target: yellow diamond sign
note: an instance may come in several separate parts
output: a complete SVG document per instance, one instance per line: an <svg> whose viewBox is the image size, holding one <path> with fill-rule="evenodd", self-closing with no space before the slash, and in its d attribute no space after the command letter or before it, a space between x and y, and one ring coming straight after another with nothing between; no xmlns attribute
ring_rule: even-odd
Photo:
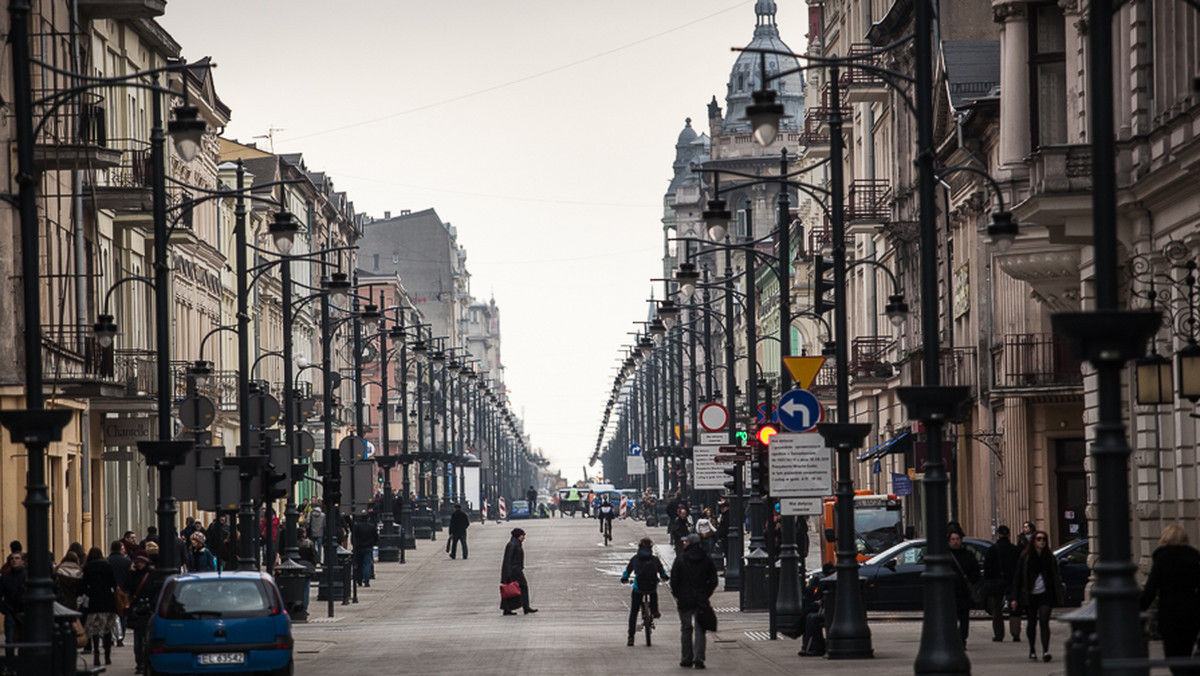
<svg viewBox="0 0 1200 676"><path fill-rule="evenodd" d="M784 356L783 360L793 378L802 389L809 390L825 360L825 356Z"/></svg>

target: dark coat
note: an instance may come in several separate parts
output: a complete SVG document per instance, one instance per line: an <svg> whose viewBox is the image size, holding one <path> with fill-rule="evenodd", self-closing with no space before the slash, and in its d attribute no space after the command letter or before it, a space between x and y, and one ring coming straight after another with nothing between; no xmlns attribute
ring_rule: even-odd
<svg viewBox="0 0 1200 676"><path fill-rule="evenodd" d="M507 583L515 580L519 583L524 593L520 596L508 599L502 599L501 608L505 610L515 610L523 607L524 600L528 595L528 584L523 572L524 564L524 556L522 542L513 536L506 546L502 563L501 583Z"/></svg>
<svg viewBox="0 0 1200 676"><path fill-rule="evenodd" d="M981 575L977 559L973 553L965 545L957 549L948 549L953 560L951 566L955 574L954 589L956 605L960 608L970 607L972 603L970 594L969 585L980 579Z"/></svg>
<svg viewBox="0 0 1200 676"><path fill-rule="evenodd" d="M23 597L27 572L27 567L23 566L19 568L10 568L0 575L0 612L6 615L14 616L23 610Z"/></svg>
<svg viewBox="0 0 1200 676"><path fill-rule="evenodd" d="M121 553L113 553L106 557L113 569L115 577L119 586L123 588L126 580L131 572L132 562L130 558Z"/></svg>
<svg viewBox="0 0 1200 676"><path fill-rule="evenodd" d="M665 577L666 573L661 561L652 549L639 548L637 552L630 560L622 577L623 581L633 574L635 578L636 590L642 593L654 592L657 588L659 577Z"/></svg>
<svg viewBox="0 0 1200 676"><path fill-rule="evenodd" d="M683 611L695 610L699 605L707 603L718 584L717 571L711 558L705 552L698 544L686 547L675 559L670 576L670 585L671 593L675 597L678 610Z"/></svg>
<svg viewBox="0 0 1200 676"><path fill-rule="evenodd" d="M1042 575L1046 591L1046 597L1051 606L1060 606L1063 601L1062 595L1065 588L1061 578L1056 560L1048 547L1041 556L1034 555L1034 550L1029 550L1021 554L1018 563L1013 585L1015 597L1020 607L1025 608L1029 606L1037 576Z"/></svg>
<svg viewBox="0 0 1200 676"><path fill-rule="evenodd" d="M111 564L105 559L97 559L87 563L84 567L80 592L88 596L88 604L87 608L89 613L116 613L116 605L115 590L117 586L116 578Z"/></svg>
<svg viewBox="0 0 1200 676"><path fill-rule="evenodd" d="M995 595L1003 595L1013 599L1013 591L1012 586L1020 553L1016 546L1005 536L1000 536L985 554L983 577L988 582L988 593Z"/></svg>
<svg viewBox="0 0 1200 676"><path fill-rule="evenodd" d="M130 610L126 620L129 627L140 628L144 627L152 611L151 606L155 597L154 586L150 578L153 569L148 566L140 570L131 570L127 576L122 587L130 596Z"/></svg>
<svg viewBox="0 0 1200 676"><path fill-rule="evenodd" d="M353 522L352 533L352 543L355 548L373 548L378 542L379 538L376 524L368 519L361 519Z"/></svg>
<svg viewBox="0 0 1200 676"><path fill-rule="evenodd" d="M467 530L469 526L469 516L460 509L454 511L451 515L448 528L450 535L454 535L465 536Z"/></svg>
<svg viewBox="0 0 1200 676"><path fill-rule="evenodd" d="M1157 595L1158 598L1158 622L1160 626L1179 624L1190 626L1200 625L1200 551L1188 545L1164 545L1154 551L1148 580L1140 598L1141 610L1147 610Z"/></svg>

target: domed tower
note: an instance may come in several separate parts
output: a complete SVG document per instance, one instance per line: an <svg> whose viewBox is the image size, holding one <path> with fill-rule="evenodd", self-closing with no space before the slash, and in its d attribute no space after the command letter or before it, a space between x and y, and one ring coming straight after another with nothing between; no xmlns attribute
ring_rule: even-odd
<svg viewBox="0 0 1200 676"><path fill-rule="evenodd" d="M772 0L758 0L755 7L756 25L753 39L739 55L732 68L726 94L726 114L720 122L720 129L712 129L713 135L751 133L750 122L743 120L747 106L751 104L753 91L763 88L762 63L763 55L751 50L768 50L791 52L790 48L781 40L776 22L776 2ZM780 133L797 131L803 120L804 82L802 74L798 71L780 78L770 79L775 74L796 69L800 66L798 58L766 53L765 58L767 80L765 88L773 89L777 94L777 100L784 105L786 114L791 116L781 122Z"/></svg>
<svg viewBox="0 0 1200 676"><path fill-rule="evenodd" d="M684 129L679 133L676 144L676 156L673 165L673 176L663 201L664 265L664 275L669 278L677 265L676 237L698 237L701 231L700 214L702 210L702 176L690 168L694 164L702 164L709 159L709 139L707 134L698 133L693 129L691 118L686 118Z"/></svg>

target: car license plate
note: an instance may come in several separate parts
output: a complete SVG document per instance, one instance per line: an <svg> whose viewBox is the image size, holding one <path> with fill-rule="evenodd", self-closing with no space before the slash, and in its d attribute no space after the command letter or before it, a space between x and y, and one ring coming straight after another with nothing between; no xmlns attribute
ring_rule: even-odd
<svg viewBox="0 0 1200 676"><path fill-rule="evenodd" d="M244 664L245 660L245 653L209 653L198 655L198 661L199 665L215 665Z"/></svg>

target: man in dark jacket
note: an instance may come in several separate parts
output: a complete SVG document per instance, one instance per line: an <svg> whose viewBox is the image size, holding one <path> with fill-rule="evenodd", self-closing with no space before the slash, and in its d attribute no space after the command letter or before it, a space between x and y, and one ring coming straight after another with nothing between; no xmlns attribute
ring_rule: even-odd
<svg viewBox="0 0 1200 676"><path fill-rule="evenodd" d="M988 550L985 555L983 576L987 595L987 608L992 617L993 641L1002 642L1005 637L1003 614L1007 608L1007 599L1013 598L1011 587L1020 553L1017 547L1009 540L1010 530L1006 525L999 525L996 530L997 540ZM1018 613L1011 613L1009 630L1014 642L1020 642L1020 617Z"/></svg>
<svg viewBox="0 0 1200 676"><path fill-rule="evenodd" d="M678 554L684 547L684 540L688 535L692 533L692 526L690 516L687 511L686 506L679 506L669 529L672 543L675 547Z"/></svg>
<svg viewBox="0 0 1200 676"><path fill-rule="evenodd" d="M954 590L955 606L960 636L965 647L969 632L969 613L973 604L971 597L970 588L981 577L978 562L970 550L965 547L963 542L964 534L960 527L954 524L949 531L948 539L952 566L955 572Z"/></svg>
<svg viewBox="0 0 1200 676"><path fill-rule="evenodd" d="M370 520L369 514L364 511L353 524L351 536L355 565L354 571L356 585L369 588L369 583L373 570L373 550L379 539L378 530L375 523Z"/></svg>
<svg viewBox="0 0 1200 676"><path fill-rule="evenodd" d="M18 639L19 616L23 609L22 602L27 572L24 553L18 551L10 554L3 573L0 577L0 610L3 614L4 632L6 646L5 651L7 662L12 663L16 650L10 647Z"/></svg>
<svg viewBox="0 0 1200 676"><path fill-rule="evenodd" d="M462 511L460 504L455 504L450 519L448 528L450 537L449 548L449 555L451 559L455 559L457 551L458 544L461 543L463 556L464 561L468 558L468 550L466 538L466 533L469 526L469 518L466 513Z"/></svg>
<svg viewBox="0 0 1200 676"><path fill-rule="evenodd" d="M670 588L675 599L681 623L681 667L705 668L705 631L696 617L698 608L709 605L709 600L718 583L717 571L711 559L700 545L700 536L691 533L683 539L684 547L675 560L670 575Z"/></svg>

